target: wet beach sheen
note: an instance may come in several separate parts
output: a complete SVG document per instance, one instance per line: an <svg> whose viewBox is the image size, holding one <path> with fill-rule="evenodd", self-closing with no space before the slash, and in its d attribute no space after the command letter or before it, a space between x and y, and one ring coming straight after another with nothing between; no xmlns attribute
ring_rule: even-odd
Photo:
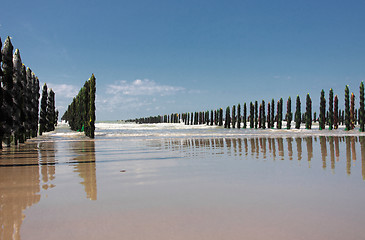
<svg viewBox="0 0 365 240"><path fill-rule="evenodd" d="M56 131L30 141L18 147L4 148L0 153L0 222L0 239L282 239L362 239L365 232L363 225L365 218L365 136L356 133L333 135L324 131L320 134L295 133L246 130L237 130L224 131L219 128L196 127L187 129L182 126L174 125L160 127L145 125L132 125L128 126L100 124L97 128L96 140L91 140L78 133L71 133L66 126L60 126Z"/></svg>

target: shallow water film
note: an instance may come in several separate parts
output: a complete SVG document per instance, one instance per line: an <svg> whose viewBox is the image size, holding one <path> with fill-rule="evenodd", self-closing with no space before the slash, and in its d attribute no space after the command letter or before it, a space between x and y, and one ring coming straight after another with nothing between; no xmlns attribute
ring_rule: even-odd
<svg viewBox="0 0 365 240"><path fill-rule="evenodd" d="M84 137L81 133L74 133L62 125L54 132L44 135L17 147L5 148L0 152L0 239L281 239L363 239L365 232L363 225L365 221L365 135L353 132L334 135L331 131L307 132L236 130L225 131L219 128L193 127L189 128L178 125L163 126L110 124L98 124L95 141Z"/></svg>

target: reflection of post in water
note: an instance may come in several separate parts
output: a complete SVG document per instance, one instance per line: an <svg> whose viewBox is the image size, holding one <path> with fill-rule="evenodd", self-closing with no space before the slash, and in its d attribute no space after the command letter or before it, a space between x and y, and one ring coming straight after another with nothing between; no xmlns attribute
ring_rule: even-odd
<svg viewBox="0 0 365 240"><path fill-rule="evenodd" d="M232 145L231 140L230 138L226 138L225 140L226 142L227 152L230 157L231 154L231 149Z"/></svg>
<svg viewBox="0 0 365 240"><path fill-rule="evenodd" d="M276 156L276 152L275 139L274 138L270 138L271 142L272 149L273 155L273 160L275 160Z"/></svg>
<svg viewBox="0 0 365 240"><path fill-rule="evenodd" d="M287 138L288 150L289 161L290 160L294 159L293 158L292 142L292 138Z"/></svg>
<svg viewBox="0 0 365 240"><path fill-rule="evenodd" d="M326 138L323 136L319 136L320 144L321 148L321 152L322 160L323 166L322 164L323 169L326 169L326 161L327 153Z"/></svg>
<svg viewBox="0 0 365 240"><path fill-rule="evenodd" d="M0 239L20 239L20 230L23 221L26 217L23 212L24 210L40 201L40 182L38 153L36 149L36 144L30 144L28 143L20 147L15 152L7 154L3 152L1 157L0 167L0 191L1 195L0 200ZM10 167L2 166L3 162L8 159L11 160L15 165ZM29 164L29 166L16 166L17 164Z"/></svg>
<svg viewBox="0 0 365 240"><path fill-rule="evenodd" d="M302 139L300 137L296 137L295 139L297 147L297 152L298 160L299 162L302 158Z"/></svg>
<svg viewBox="0 0 365 240"><path fill-rule="evenodd" d="M334 141L333 137L330 136L329 138L330 154L331 164L331 168L334 174L335 164L335 160L334 145Z"/></svg>
<svg viewBox="0 0 365 240"><path fill-rule="evenodd" d="M255 139L256 149L256 157L258 160L259 156L259 142L258 138Z"/></svg>
<svg viewBox="0 0 365 240"><path fill-rule="evenodd" d="M255 142L253 138L250 139L251 151L251 155L254 156L255 150Z"/></svg>
<svg viewBox="0 0 365 240"><path fill-rule="evenodd" d="M350 137L346 137L346 167L347 175L351 175L351 148Z"/></svg>
<svg viewBox="0 0 365 240"><path fill-rule="evenodd" d="M55 151L56 153L55 146L55 142L51 141L47 142L42 142L38 143L38 149L40 149L40 159L41 167L42 181L43 183L42 188L45 189L52 188L56 185L54 185L48 182L52 181L55 177Z"/></svg>
<svg viewBox="0 0 365 240"><path fill-rule="evenodd" d="M261 146L261 151L263 154L263 158L266 159L266 143L267 139L265 138L261 138L260 140L261 140L260 142Z"/></svg>
<svg viewBox="0 0 365 240"><path fill-rule="evenodd" d="M278 146L278 153L281 158L281 160L284 160L284 149L283 142L283 138L277 138Z"/></svg>
<svg viewBox="0 0 365 240"><path fill-rule="evenodd" d="M234 155L236 156L237 154L237 139L235 138L233 139L232 139Z"/></svg>
<svg viewBox="0 0 365 240"><path fill-rule="evenodd" d="M308 162L310 168L310 166L311 160L313 156L313 140L311 136L307 137L306 138L307 154Z"/></svg>
<svg viewBox="0 0 365 240"><path fill-rule="evenodd" d="M335 136L337 137L334 137L335 149L335 154L337 163L339 160L340 151L339 150L339 139L340 141L339 137Z"/></svg>
<svg viewBox="0 0 365 240"><path fill-rule="evenodd" d="M359 138L361 149L361 161L362 173L362 177L364 181L365 179L365 138L364 136L360 136Z"/></svg>
<svg viewBox="0 0 365 240"><path fill-rule="evenodd" d="M356 152L355 143L356 137L352 136L351 139L351 145L352 159L354 161L356 161Z"/></svg>
<svg viewBox="0 0 365 240"><path fill-rule="evenodd" d="M75 167L74 171L79 173L79 175L84 181L80 183L83 185L88 199L92 200L96 200L97 198L96 172L95 153L95 141L80 141L74 143L78 144L72 148L80 154L73 160L78 163Z"/></svg>

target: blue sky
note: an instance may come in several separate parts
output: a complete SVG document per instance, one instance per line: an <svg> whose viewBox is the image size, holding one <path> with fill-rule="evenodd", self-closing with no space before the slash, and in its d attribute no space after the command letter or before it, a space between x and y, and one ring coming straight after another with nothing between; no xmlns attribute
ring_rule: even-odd
<svg viewBox="0 0 365 240"><path fill-rule="evenodd" d="M346 83L357 96L360 82L365 79L365 1L268 0L236 1L173 1L145 0L123 1L26 1L20 0L3 4L0 16L0 35L3 41L9 35L15 48L19 48L23 63L32 69L42 82L46 82L56 92L56 104L61 114L93 72L97 79L97 120L115 120L178 112L203 111L245 102L277 99L281 97L285 100L290 96L295 99L298 93L304 103L307 92L312 96L314 111L318 111L320 90L324 89L327 95L330 87L339 95L341 109L343 106L343 94Z"/></svg>

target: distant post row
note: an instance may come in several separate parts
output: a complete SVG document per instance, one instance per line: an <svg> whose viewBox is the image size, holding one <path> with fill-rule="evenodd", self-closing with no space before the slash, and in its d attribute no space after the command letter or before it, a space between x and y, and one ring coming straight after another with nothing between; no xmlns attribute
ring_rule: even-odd
<svg viewBox="0 0 365 240"><path fill-rule="evenodd" d="M14 50L10 37L7 37L2 48L2 42L0 37L0 79L1 83L0 90L0 149L4 141L6 146L13 144L23 143L30 138L36 137L38 133L39 107L40 90L38 77L34 74L30 68L26 68L21 59L19 49ZM40 136L43 132L53 130L57 119L55 107L54 92L51 90L48 95L47 87L45 92L43 92L41 108L40 127Z"/></svg>
<svg viewBox="0 0 365 240"><path fill-rule="evenodd" d="M94 138L95 126L95 105L96 83L96 79L93 73L87 82L86 81L84 85L80 90L77 96L73 98L72 103L68 107L67 111L64 114L61 119L69 123L70 127L74 131L84 132L85 135L91 138Z"/></svg>
<svg viewBox="0 0 365 240"><path fill-rule="evenodd" d="M294 120L296 129L300 129L301 124L305 123L305 129L312 129L312 122L319 122L319 129L322 130L327 126L329 130L338 129L339 125L345 125L345 131L354 129L356 124L359 124L359 131L364 132L365 117L364 94L364 83L361 81L359 93L359 105L357 109L355 106L355 94L351 93L350 99L348 84L345 88L345 106L344 110L339 109L337 95L333 96L333 90L329 89L328 104L328 109L326 105L325 91L322 89L320 97L320 106L318 118L316 112L312 113L312 100L308 92L306 99L306 105L305 112L301 114L301 101L299 95L296 98L296 106L293 119L291 96L287 100L287 104L285 117L283 119L283 99L281 98L275 103L274 99L266 104L263 99L260 103L257 101L249 103L249 110L246 103L243 104L243 109L241 115L241 105L233 106L231 111L229 105L226 109L224 115L222 107L221 109L199 112L192 112L179 114L175 113L168 115L163 115L127 120L127 122L135 122L140 124L145 123L178 123L182 122L187 125L196 125L203 124L221 126L225 128L240 128L263 129L267 128L274 129L282 129L282 122L286 121L286 129L291 129L292 120Z"/></svg>

